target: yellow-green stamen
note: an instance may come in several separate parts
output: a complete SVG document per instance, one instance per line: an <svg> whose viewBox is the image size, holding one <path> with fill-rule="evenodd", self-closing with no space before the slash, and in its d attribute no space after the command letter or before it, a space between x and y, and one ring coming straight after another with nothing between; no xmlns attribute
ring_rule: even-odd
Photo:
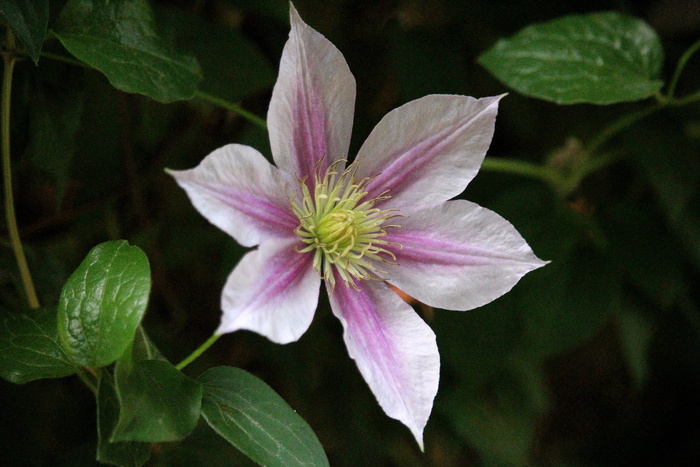
<svg viewBox="0 0 700 467"><path fill-rule="evenodd" d="M301 253L314 252L313 266L319 273L321 277L329 282L332 289L335 285L334 269L347 285L357 288L355 280L384 279L385 271L379 268L380 263L390 263L396 259L393 253L384 247L394 244L383 239L386 234L385 229L398 226L384 224L387 220L397 216L391 211L383 211L374 207L377 201L388 198L385 193L371 200L364 200L367 194L365 189L370 180L369 178L356 182L352 168L345 170L339 177L335 169L337 163L329 167L322 180L318 172L315 176L315 189L312 195L304 179L300 181L303 196L301 202L292 201L292 210L301 222L295 232L307 246L299 250Z"/></svg>

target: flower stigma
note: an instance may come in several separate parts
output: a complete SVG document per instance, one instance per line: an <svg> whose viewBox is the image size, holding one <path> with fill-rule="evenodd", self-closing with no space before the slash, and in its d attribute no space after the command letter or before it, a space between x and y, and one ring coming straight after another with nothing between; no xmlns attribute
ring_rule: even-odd
<svg viewBox="0 0 700 467"><path fill-rule="evenodd" d="M322 278L328 282L332 291L336 283L334 268L345 284L359 290L355 280L385 280L387 272L379 268L379 264L384 263L395 264L396 256L384 247L390 245L401 246L383 239L386 235L385 229L400 226L384 224L387 220L399 216L392 213L396 210L381 210L373 207L377 201L389 198L386 191L375 198L366 200L367 193L365 189L371 178L366 178L358 182L354 178L355 169L352 165L339 176L336 167L341 161L337 161L328 168L322 179L317 167L315 177L315 186L313 196L305 180L299 180L303 197L300 203L293 199L291 203L292 210L300 222L295 232L307 246L297 250L301 253L314 252L313 266Z"/></svg>

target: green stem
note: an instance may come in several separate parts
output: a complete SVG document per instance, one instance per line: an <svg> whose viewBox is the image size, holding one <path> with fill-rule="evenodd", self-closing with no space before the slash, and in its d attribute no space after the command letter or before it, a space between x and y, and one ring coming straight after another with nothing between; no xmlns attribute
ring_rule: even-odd
<svg viewBox="0 0 700 467"><path fill-rule="evenodd" d="M181 370L187 366L196 359L217 341L221 336L217 334L213 335L198 348L187 357L175 366L179 370Z"/></svg>
<svg viewBox="0 0 700 467"><path fill-rule="evenodd" d="M645 108L633 113L625 115L617 120L600 132L598 136L587 145L586 149L589 154L592 154L596 152L611 139L620 132L638 121L655 112L666 105L663 103L658 103L650 107Z"/></svg>
<svg viewBox="0 0 700 467"><path fill-rule="evenodd" d="M227 109L235 113L264 130L267 130L267 125L265 120L233 103L199 90L195 92L195 97L196 97Z"/></svg>
<svg viewBox="0 0 700 467"><path fill-rule="evenodd" d="M560 175L555 171L547 167L534 164L527 162L510 159L489 157L484 160L480 169L485 171L506 173L523 176L546 182L553 185L559 185L562 181Z"/></svg>
<svg viewBox="0 0 700 467"><path fill-rule="evenodd" d="M700 91L688 95L681 98L675 98L669 101L667 105L674 106L680 106L690 104L700 100Z"/></svg>
<svg viewBox="0 0 700 467"><path fill-rule="evenodd" d="M10 131L11 97L13 72L16 59L14 54L15 42L14 37L8 28L7 35L7 50L4 54L4 70L2 90L1 128L2 140L2 165L5 201L6 222L12 247L29 305L32 309L38 309L40 305L33 282L21 241L15 215L12 180L11 161Z"/></svg>
<svg viewBox="0 0 700 467"><path fill-rule="evenodd" d="M700 40L697 40L692 46L688 48L678 61L674 74L669 85L667 94L668 98L673 99L675 94L676 87L681 75L683 70L687 63L694 53L700 49Z"/></svg>
<svg viewBox="0 0 700 467"><path fill-rule="evenodd" d="M77 372L77 375L90 390L91 390L96 396L98 391L96 383L89 377L83 369L82 369Z"/></svg>

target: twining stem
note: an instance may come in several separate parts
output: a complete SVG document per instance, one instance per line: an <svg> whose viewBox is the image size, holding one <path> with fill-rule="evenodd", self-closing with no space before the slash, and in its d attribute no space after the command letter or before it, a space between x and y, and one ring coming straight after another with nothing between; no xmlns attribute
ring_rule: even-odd
<svg viewBox="0 0 700 467"><path fill-rule="evenodd" d="M175 366L179 370L181 370L195 360L210 347L222 336L220 335L214 334L198 348L194 351L187 357Z"/></svg>
<svg viewBox="0 0 700 467"><path fill-rule="evenodd" d="M2 92L1 126L2 142L2 164L4 191L6 222L12 247L16 260L29 305L33 309L38 309L40 305L32 279L22 245L17 225L14 204L11 164L10 130L11 96L13 72L16 59L14 54L15 42L12 32L8 29L7 34L7 51L3 54L4 60L4 70Z"/></svg>

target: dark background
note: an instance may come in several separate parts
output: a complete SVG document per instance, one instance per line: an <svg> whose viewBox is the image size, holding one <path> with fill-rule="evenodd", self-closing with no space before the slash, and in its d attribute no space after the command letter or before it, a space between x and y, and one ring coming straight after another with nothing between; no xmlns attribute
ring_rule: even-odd
<svg viewBox="0 0 700 467"><path fill-rule="evenodd" d="M541 182L514 175L482 171L462 196L494 210L513 223L548 266L525 277L509 294L482 308L466 313L416 307L436 332L442 358L440 387L425 435L426 453L421 453L407 428L384 415L344 348L341 326L329 311L325 295L310 329L298 342L281 347L247 331L225 336L185 372L195 376L213 365L239 366L267 381L309 423L325 447L331 465L689 465L700 462L700 320L697 289L700 254L699 169L700 105L658 111L611 140L605 149L622 152L621 161L589 176L573 195L562 200ZM163 168L190 169L212 150L231 141L254 146L269 156L266 133L234 114L200 100L166 105L115 90L100 73L42 58L37 69L29 59L17 65L13 101L13 146L16 202L21 232L43 303L56 303L62 285L91 247L104 240L124 238L144 249L152 265L153 289L144 325L157 347L175 363L209 337L218 324L221 287L245 249L202 219ZM509 91L477 63L477 57L497 41L530 24L570 14L614 10L644 19L659 33L666 55L663 79L669 80L679 56L700 36L700 2L690 0L525 2L472 0L296 0L295 5L306 22L331 40L344 53L358 85L353 144L354 152L381 117L396 106L429 93L454 93L481 97ZM288 3L283 0L154 1L161 36L175 47L196 55L205 73L204 89L264 117L288 28ZM89 465L95 462L95 399L76 377L14 385L0 380L0 465ZM511 93L502 101L490 155L547 164L556 155L566 158L568 140L589 141L617 117L643 107L646 103L560 106ZM157 445L149 465L246 465L246 460L203 425L185 442ZM0 250L0 300L7 309L20 306L14 262L4 230ZM36 114L58 115L62 135L46 148ZM695 92L700 81L700 57L691 60L679 84L678 95ZM48 39L44 49L65 54L57 40ZM52 2L52 13L60 12L62 2ZM36 154L48 152L56 156L38 160Z"/></svg>

